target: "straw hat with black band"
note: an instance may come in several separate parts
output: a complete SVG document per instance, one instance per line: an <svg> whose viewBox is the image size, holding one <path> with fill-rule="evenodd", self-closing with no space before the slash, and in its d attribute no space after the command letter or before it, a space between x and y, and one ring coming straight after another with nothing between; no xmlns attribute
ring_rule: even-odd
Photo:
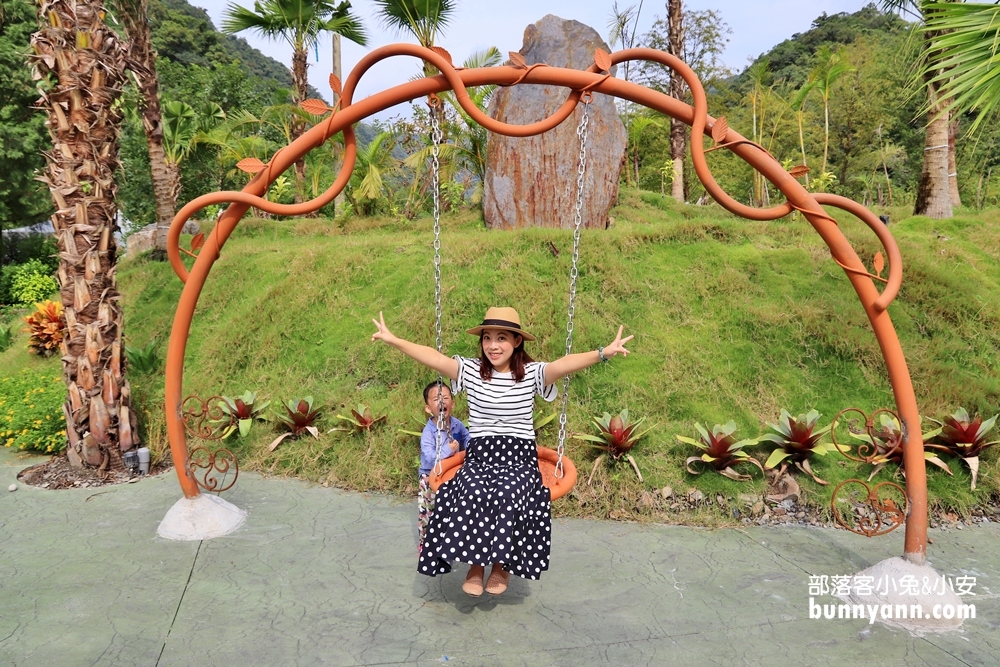
<svg viewBox="0 0 1000 667"><path fill-rule="evenodd" d="M535 337L522 329L519 316L517 312L514 308L506 307L489 307L481 324L477 326L467 330L467 333L479 336L482 331L488 329L505 330L513 332L521 336L527 341L534 341Z"/></svg>

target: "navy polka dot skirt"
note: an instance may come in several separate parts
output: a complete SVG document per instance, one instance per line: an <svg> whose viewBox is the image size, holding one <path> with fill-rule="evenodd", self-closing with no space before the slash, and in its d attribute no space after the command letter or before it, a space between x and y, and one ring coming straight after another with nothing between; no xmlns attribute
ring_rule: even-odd
<svg viewBox="0 0 1000 667"><path fill-rule="evenodd" d="M418 572L430 576L450 572L452 560L484 566L500 562L511 573L527 579L537 579L548 566L551 540L550 493L544 485L538 467L535 441L506 436L473 437L468 441L466 459L454 478L441 486L435 496L434 512L427 527L418 563Z"/></svg>

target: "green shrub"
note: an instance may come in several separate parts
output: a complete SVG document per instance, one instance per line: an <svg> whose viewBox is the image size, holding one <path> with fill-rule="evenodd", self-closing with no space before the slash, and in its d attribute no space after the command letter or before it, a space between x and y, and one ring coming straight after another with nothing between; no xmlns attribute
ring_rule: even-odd
<svg viewBox="0 0 1000 667"><path fill-rule="evenodd" d="M45 300L58 291L58 285L51 275L47 266L36 258L19 266L13 273L10 289L10 296L13 303L28 305Z"/></svg>
<svg viewBox="0 0 1000 667"><path fill-rule="evenodd" d="M57 242L55 236L50 234L31 233L29 234L13 234L5 235L3 245L0 249L0 264L7 266L14 266L25 263L33 259L39 260L48 267L47 273L52 273L56 271L59 263Z"/></svg>
<svg viewBox="0 0 1000 667"><path fill-rule="evenodd" d="M127 367L128 371L143 374L148 374L156 371L159 364L158 355L155 338L147 343L145 347L133 347L126 345L125 350L128 363Z"/></svg>
<svg viewBox="0 0 1000 667"><path fill-rule="evenodd" d="M59 453L66 448L66 434L62 405L66 396L65 386L60 376L44 370L26 369L14 376L0 378L0 444L17 451L32 450L48 453Z"/></svg>
<svg viewBox="0 0 1000 667"><path fill-rule="evenodd" d="M10 347L13 341L13 333L10 327L2 323L2 318L0 318L0 352L4 351Z"/></svg>
<svg viewBox="0 0 1000 667"><path fill-rule="evenodd" d="M3 266L0 270L0 305L8 305L13 304L13 299L11 295L11 287L13 280L14 273L21 267L17 264Z"/></svg>

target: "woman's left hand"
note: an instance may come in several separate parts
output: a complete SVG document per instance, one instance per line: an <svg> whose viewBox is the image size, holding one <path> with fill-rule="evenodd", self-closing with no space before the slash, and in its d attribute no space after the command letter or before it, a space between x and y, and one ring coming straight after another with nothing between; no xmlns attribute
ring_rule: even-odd
<svg viewBox="0 0 1000 667"><path fill-rule="evenodd" d="M612 343L604 347L602 351L603 355L607 360L619 354L623 356L627 356L629 352L624 346L627 343L634 338L634 335L629 335L628 337L622 338L623 326L620 326L616 337Z"/></svg>

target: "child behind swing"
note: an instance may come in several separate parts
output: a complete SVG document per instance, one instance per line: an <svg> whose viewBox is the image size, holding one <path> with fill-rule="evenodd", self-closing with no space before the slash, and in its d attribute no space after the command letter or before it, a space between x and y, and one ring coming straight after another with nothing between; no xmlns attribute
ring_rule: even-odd
<svg viewBox="0 0 1000 667"><path fill-rule="evenodd" d="M533 424L534 396L539 395L549 402L557 397L556 380L629 351L624 346L633 336L622 338L623 326L612 343L593 351L566 355L550 363L534 362L524 349L524 342L536 339L521 327L518 311L507 306L488 309L482 323L466 331L479 340L477 357L448 357L431 348L392 335L381 313L371 340L382 341L451 380L453 392L465 391L468 398L470 435L465 459L454 478L439 486L418 559L418 572L430 576L450 572L454 561L470 564L462 590L471 596L503 594L511 573L526 579L538 579L548 565L551 542L550 492L543 484L538 465Z"/></svg>
<svg viewBox="0 0 1000 667"><path fill-rule="evenodd" d="M434 381L427 385L423 391L425 410L429 417L421 435L421 453L419 473L418 514L419 539L418 556L422 549L427 524L433 510L434 494L429 482L429 475L436 461L442 461L464 450L469 437L469 432L461 421L451 415L454 404L451 391L447 384ZM438 424L439 412L445 428L441 434L440 451L438 440Z"/></svg>

